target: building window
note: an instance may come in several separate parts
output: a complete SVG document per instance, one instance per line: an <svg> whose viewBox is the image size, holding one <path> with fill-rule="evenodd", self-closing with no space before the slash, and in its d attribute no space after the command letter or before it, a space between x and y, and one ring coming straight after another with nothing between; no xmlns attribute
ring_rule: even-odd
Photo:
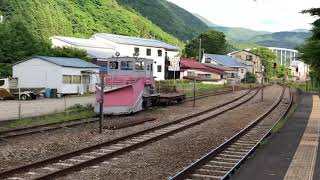
<svg viewBox="0 0 320 180"><path fill-rule="evenodd" d="M158 57L162 57L162 50L158 50Z"/></svg>
<svg viewBox="0 0 320 180"><path fill-rule="evenodd" d="M135 62L135 70L144 70L144 62Z"/></svg>
<svg viewBox="0 0 320 180"><path fill-rule="evenodd" d="M241 73L243 74L244 73L244 69L241 69Z"/></svg>
<svg viewBox="0 0 320 180"><path fill-rule="evenodd" d="M72 84L72 76L70 75L63 75L63 84Z"/></svg>
<svg viewBox="0 0 320 180"><path fill-rule="evenodd" d="M72 78L72 84L81 84L81 76L79 75L73 75Z"/></svg>
<svg viewBox="0 0 320 180"><path fill-rule="evenodd" d="M109 68L112 69L118 69L119 67L119 63L116 61L110 61L109 64Z"/></svg>
<svg viewBox="0 0 320 180"><path fill-rule="evenodd" d="M163 66L159 65L157 67L157 72L162 72L162 67Z"/></svg>
<svg viewBox="0 0 320 180"><path fill-rule="evenodd" d="M131 61L122 61L121 64L121 70L133 70L133 62Z"/></svg>
<svg viewBox="0 0 320 180"><path fill-rule="evenodd" d="M140 49L136 47L134 49L134 53L137 54L139 54Z"/></svg>
<svg viewBox="0 0 320 180"><path fill-rule="evenodd" d="M252 55L247 55L246 58L246 60L252 60L253 59Z"/></svg>
<svg viewBox="0 0 320 180"><path fill-rule="evenodd" d="M151 49L146 49L146 54L147 56L151 56L152 52L151 54Z"/></svg>

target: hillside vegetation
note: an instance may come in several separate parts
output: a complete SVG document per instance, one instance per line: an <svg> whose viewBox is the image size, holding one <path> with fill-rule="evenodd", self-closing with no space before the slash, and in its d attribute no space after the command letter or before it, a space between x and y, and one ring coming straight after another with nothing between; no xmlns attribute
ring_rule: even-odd
<svg viewBox="0 0 320 180"><path fill-rule="evenodd" d="M277 32L275 33L255 36L253 39L249 40L252 44L253 43L263 46L272 47L277 47L293 49L304 43L306 39L310 37L312 35L308 32Z"/></svg>
<svg viewBox="0 0 320 180"><path fill-rule="evenodd" d="M48 38L54 35L59 35L81 37L86 38L97 32L102 32L141 37L148 38L152 36L156 38L181 47L184 44L176 38L166 33L147 19L141 16L137 12L129 11L118 4L116 0L22 0L0 0L0 13L5 15L5 21L12 19L20 20L36 38L43 39L47 41L50 40Z"/></svg>
<svg viewBox="0 0 320 180"><path fill-rule="evenodd" d="M140 13L143 16L147 18L168 33L182 40L190 40L192 39L201 33L209 30L208 26L199 19L189 12L172 3L165 0L116 0L121 4Z"/></svg>

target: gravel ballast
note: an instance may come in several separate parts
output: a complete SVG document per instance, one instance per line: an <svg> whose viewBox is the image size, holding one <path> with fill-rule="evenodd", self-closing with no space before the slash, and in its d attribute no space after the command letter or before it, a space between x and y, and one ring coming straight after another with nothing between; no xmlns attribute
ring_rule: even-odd
<svg viewBox="0 0 320 180"><path fill-rule="evenodd" d="M142 118L156 118L156 120L132 127L116 130L107 130L106 128L102 134L97 133L98 129L97 124L90 124L43 133L14 138L7 141L0 141L0 171L7 170L16 167L52 157L85 147L120 137L171 121L177 119L178 117L190 115L207 109L240 96L247 92L246 90L242 91L239 91L232 93L204 98L196 101L196 107L192 107L192 102L187 102L183 104L175 106L156 108L141 112L134 115L131 117ZM112 117L105 119L108 120L120 119L124 117Z"/></svg>
<svg viewBox="0 0 320 180"><path fill-rule="evenodd" d="M159 141L153 143L137 150L99 164L95 166L86 168L79 172L74 173L59 179L166 179L196 160L231 137L249 124L267 110L280 96L282 88L279 85L265 88L264 95L264 102L261 102L260 92L254 99L244 105L237 108L204 123ZM286 107L282 106L265 119L267 123L275 122ZM288 99L288 90L285 95Z"/></svg>

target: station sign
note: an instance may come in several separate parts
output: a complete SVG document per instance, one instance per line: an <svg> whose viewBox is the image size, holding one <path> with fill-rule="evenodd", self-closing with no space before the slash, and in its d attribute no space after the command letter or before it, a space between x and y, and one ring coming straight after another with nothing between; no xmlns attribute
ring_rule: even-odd
<svg viewBox="0 0 320 180"><path fill-rule="evenodd" d="M108 74L108 69L109 71L108 67L105 67L103 66L99 68L99 73L101 77L106 77Z"/></svg>
<svg viewBox="0 0 320 180"><path fill-rule="evenodd" d="M180 57L173 57L169 59L169 62L170 64L168 68L168 71L180 71Z"/></svg>

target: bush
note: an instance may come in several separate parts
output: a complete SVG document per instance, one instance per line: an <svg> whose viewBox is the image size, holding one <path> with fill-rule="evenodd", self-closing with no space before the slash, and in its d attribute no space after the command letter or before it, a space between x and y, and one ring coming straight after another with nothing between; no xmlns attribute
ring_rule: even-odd
<svg viewBox="0 0 320 180"><path fill-rule="evenodd" d="M242 79L241 82L244 83L256 83L257 79L255 75L253 73L247 72L245 76L246 77Z"/></svg>

